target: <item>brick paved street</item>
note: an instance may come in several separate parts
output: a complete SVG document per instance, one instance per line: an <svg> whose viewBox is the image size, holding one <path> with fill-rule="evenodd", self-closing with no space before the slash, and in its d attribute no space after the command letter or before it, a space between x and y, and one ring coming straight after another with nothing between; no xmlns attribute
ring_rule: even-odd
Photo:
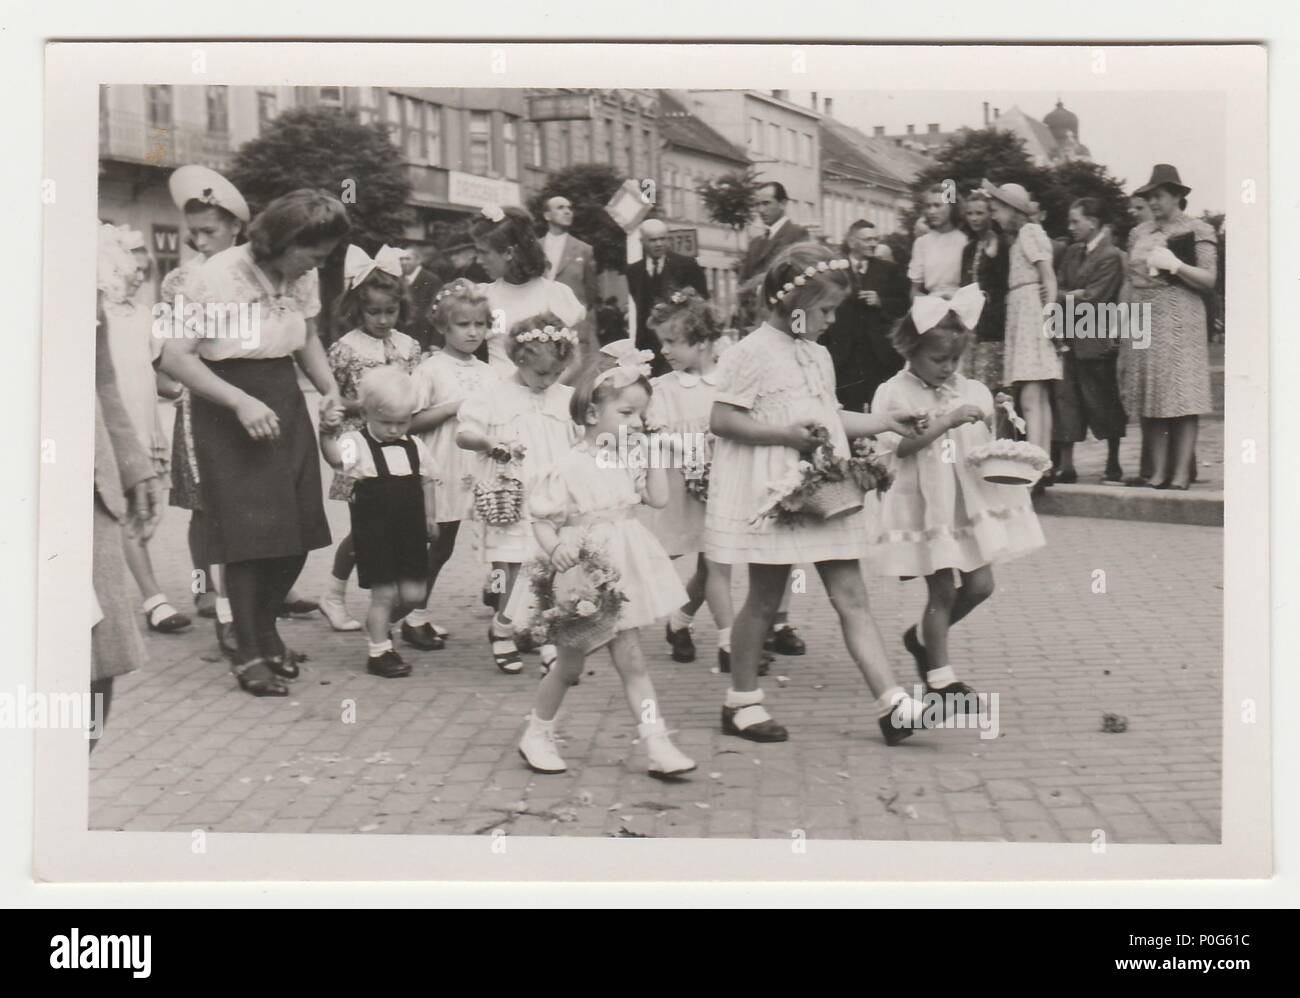
<svg viewBox="0 0 1300 998"><path fill-rule="evenodd" d="M1208 527L1045 516L1049 548L999 570L996 596L953 632L953 654L963 676L999 699L999 738L960 728L922 733L897 748L885 747L871 715L869 693L845 654L829 603L814 576L791 610L810 646L804 658L778 658L765 684L774 714L792 730L788 744L758 745L720 734L717 717L726 679L710 672L716 645L706 610L696 626L701 659L691 666L671 663L659 629L642 633L666 716L699 768L690 780L668 785L648 778L616 675L603 652L594 657L560 716L561 751L572 768L565 776L537 777L524 768L514 747L538 677L536 656L527 656L524 675L505 676L493 668L484 637L488 611L477 601L482 569L467 535L440 583L442 624L453 632L446 650L424 653L398 646L416 668L411 678L384 681L364 673L365 637L333 633L319 616L284 623L286 641L311 656L289 699L255 699L240 692L216 651L211 622L202 619L181 636L149 635L150 664L119 682L106 738L92 757L90 824L94 829L485 834L499 827L514 835L789 836L798 828L812 838L1088 841L1101 828L1111 842L1216 843L1220 827L1222 608L1222 530ZM898 635L922 608L923 584L872 580L869 591L901 680L913 678ZM177 604L188 606L183 512L170 510L153 545L160 577ZM315 596L328 574L330 551L312 554L300 587ZM1127 716L1126 733L1101 731L1106 711ZM337 539L346 527L343 504L327 503ZM360 618L365 597L353 589L349 607ZM1094 571L1105 571L1105 594L1093 593ZM344 702L355 701L355 722L343 723Z"/></svg>

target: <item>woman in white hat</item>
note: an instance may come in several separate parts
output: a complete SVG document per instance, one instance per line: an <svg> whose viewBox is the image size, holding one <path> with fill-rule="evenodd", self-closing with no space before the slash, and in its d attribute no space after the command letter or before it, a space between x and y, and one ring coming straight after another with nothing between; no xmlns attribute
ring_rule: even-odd
<svg viewBox="0 0 1300 998"><path fill-rule="evenodd" d="M1039 208L1022 185L1011 183L995 186L985 179L981 189L992 199L994 219L1012 242L1009 257L1004 354L1004 382L1019 389L1019 404L1027 424L1027 439L1046 451L1050 448L1052 431L1051 396L1052 382L1062 379L1062 364L1055 340L1045 334L1044 305L1055 301L1057 292L1052 244L1042 227L1032 220Z"/></svg>

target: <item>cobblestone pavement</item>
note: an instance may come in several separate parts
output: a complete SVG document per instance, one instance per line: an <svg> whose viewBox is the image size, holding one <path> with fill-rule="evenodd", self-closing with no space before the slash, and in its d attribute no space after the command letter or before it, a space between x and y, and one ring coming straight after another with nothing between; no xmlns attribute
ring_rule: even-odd
<svg viewBox="0 0 1300 998"><path fill-rule="evenodd" d="M897 748L885 747L871 714L869 693L845 654L829 603L814 574L791 610L810 647L805 657L779 658L766 684L771 709L793 734L786 744L758 745L721 734L717 721L726 679L710 672L716 645L706 610L696 626L700 660L690 666L671 663L659 629L642 635L668 722L700 768L690 779L668 785L648 777L616 676L603 652L593 657L560 716L561 749L572 770L564 776L538 777L525 769L514 747L538 676L536 656L527 656L524 675L504 676L492 666L484 636L488 611L477 601L482 572L477 552L464 540L440 585L441 623L453 633L445 651L402 650L416 666L411 678L384 681L364 673L364 637L332 632L319 616L284 624L287 642L311 655L289 699L256 699L239 691L218 654L209 620L177 636L150 635L148 666L120 680L105 740L92 757L90 824L97 829L471 834L703 836L891 839L1089 841L1100 828L1112 842L1216 842L1220 831L1222 604L1222 532L1212 527L1044 517L1049 547L999 570L996 595L954 631L953 654L963 676L998 698L998 738L969 728L923 732ZM900 680L912 679L898 635L921 610L923 585L875 579L868 587ZM180 605L187 588L183 512L170 510L153 545L161 580ZM315 595L327 577L330 551L312 554L301 587ZM1102 732L1105 712L1127 716L1126 733ZM342 536L346 510L329 502L336 537ZM348 598L354 615L364 614L364 597L354 590ZM1093 593L1096 571L1105 572L1105 593ZM348 701L355 703L355 720L343 720Z"/></svg>

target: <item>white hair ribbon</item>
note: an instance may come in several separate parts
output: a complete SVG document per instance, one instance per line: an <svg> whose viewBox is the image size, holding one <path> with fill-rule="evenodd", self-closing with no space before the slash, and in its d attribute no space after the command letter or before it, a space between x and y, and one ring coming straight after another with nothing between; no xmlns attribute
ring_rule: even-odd
<svg viewBox="0 0 1300 998"><path fill-rule="evenodd" d="M395 277L399 278L403 275L400 262L401 251L387 245L382 246L373 259L359 246L353 244L348 246L344 263L344 272L345 284L348 290L356 288L376 269Z"/></svg>
<svg viewBox="0 0 1300 998"><path fill-rule="evenodd" d="M985 296L977 284L969 284L956 291L950 300L938 295L927 295L916 297L911 306L910 315L919 333L924 334L940 322L949 311L955 312L965 327L972 330L976 327L985 302Z"/></svg>
<svg viewBox="0 0 1300 998"><path fill-rule="evenodd" d="M595 380L593 388L609 380L621 391L643 377L649 379L652 370L651 363L655 357L653 351L636 349L630 340L622 340L602 348L602 353L616 358L616 366L601 373ZM616 346L623 343L629 344L625 347Z"/></svg>

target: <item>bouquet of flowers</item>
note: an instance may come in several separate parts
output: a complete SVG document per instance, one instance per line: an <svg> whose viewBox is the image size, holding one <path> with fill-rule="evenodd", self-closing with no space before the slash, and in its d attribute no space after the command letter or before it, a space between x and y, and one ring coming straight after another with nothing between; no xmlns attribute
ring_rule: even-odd
<svg viewBox="0 0 1300 998"><path fill-rule="evenodd" d="M882 493L888 490L893 482L893 475L886 460L877 449L874 441L866 436L853 441L851 445L851 457L846 460L846 466L850 476L857 482L864 492L875 491Z"/></svg>
<svg viewBox="0 0 1300 998"><path fill-rule="evenodd" d="M711 434L705 437L705 447L700 450L692 449L684 455L682 468L686 492L690 496L702 502L707 502L711 467L711 458L713 438Z"/></svg>
<svg viewBox="0 0 1300 998"><path fill-rule="evenodd" d="M506 526L517 522L522 518L524 497L522 480L511 470L524 458L525 448L519 444L495 446L488 454L502 464L493 478L473 482L472 476L467 476L466 483L472 487L474 513L478 519L495 526Z"/></svg>
<svg viewBox="0 0 1300 998"><path fill-rule="evenodd" d="M614 637L616 624L627 597L616 585L621 575L603 554L585 545L579 549L579 564L558 574L548 558L536 558L526 566L537 608L526 626L527 635L538 644L553 644L580 649L585 654L600 648Z"/></svg>
<svg viewBox="0 0 1300 998"><path fill-rule="evenodd" d="M808 517L826 521L862 510L865 492L872 488L887 488L892 479L884 465L869 443L856 449L853 458L842 458L835 455L828 428L819 425L814 432L815 445L785 477L768 486L769 500L754 518L772 517L778 524L791 525Z"/></svg>

